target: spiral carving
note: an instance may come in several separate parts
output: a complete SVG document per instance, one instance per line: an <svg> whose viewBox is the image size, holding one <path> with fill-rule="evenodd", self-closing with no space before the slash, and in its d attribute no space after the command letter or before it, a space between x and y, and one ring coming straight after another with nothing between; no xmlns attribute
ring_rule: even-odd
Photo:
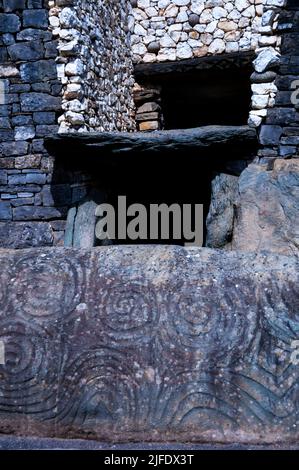
<svg viewBox="0 0 299 470"><path fill-rule="evenodd" d="M78 265L74 266L71 261L65 255L56 259L40 256L36 259L32 260L30 256L23 258L15 265L15 274L12 287L12 296L15 312L32 317L39 322L58 319L66 316L71 313L80 302L83 287L82 282L83 275Z"/></svg>
<svg viewBox="0 0 299 470"><path fill-rule="evenodd" d="M159 314L156 295L152 288L137 281L131 281L127 282L113 282L102 287L97 295L97 311L100 312L101 321L105 333L114 341L127 342L141 341L147 342L154 336L159 320Z"/></svg>

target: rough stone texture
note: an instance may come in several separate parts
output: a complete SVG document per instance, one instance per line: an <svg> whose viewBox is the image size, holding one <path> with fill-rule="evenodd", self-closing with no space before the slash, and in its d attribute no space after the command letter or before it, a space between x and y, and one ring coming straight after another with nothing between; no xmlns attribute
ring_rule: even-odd
<svg viewBox="0 0 299 470"><path fill-rule="evenodd" d="M33 247L52 246L53 242L53 231L51 225L47 223L40 222L36 223L15 222L11 223L0 223L0 245L2 248L19 249L29 248Z"/></svg>
<svg viewBox="0 0 299 470"><path fill-rule="evenodd" d="M77 203L88 184L86 176L74 171L68 172L56 165L55 161L44 148L44 136L57 134L60 125L69 120L74 129L134 130L132 87L133 83L131 55L127 26L127 1L113 2L109 0L102 3L83 0L31 1L0 0L0 222L4 231L0 239L0 246L27 247L32 239L32 246L38 246L44 239L44 246L48 245L49 236L44 234L44 225L39 221L47 221L54 245L62 245L64 219L70 206ZM27 220L26 231L20 230L19 222ZM11 245L5 236L8 232L12 238ZM18 243L18 236L13 235L14 229L21 238ZM6 224L11 220L11 228Z"/></svg>
<svg viewBox="0 0 299 470"><path fill-rule="evenodd" d="M19 251L0 251L1 272L0 277L0 339L4 344L5 365L0 365L1 380L0 433L31 436L95 438L108 441L181 441L258 443L291 442L298 440L298 388L299 368L291 362L291 342L299 336L298 258L278 255L216 251L207 249L186 249L171 247L116 247L81 251L66 249L43 249Z"/></svg>
<svg viewBox="0 0 299 470"><path fill-rule="evenodd" d="M102 442L93 440L79 439L61 439L47 438L21 437L5 435L0 438L0 450L90 450L129 451L138 451L142 450L149 451L155 451L159 450L168 451L175 451L179 450L186 451L195 450L199 451L232 450L238 451L243 450L299 450L299 445L295 443L289 444L282 443L261 445L247 444L212 444L182 443L174 442L168 443L162 442L138 442L124 443ZM210 454L206 457L210 459Z"/></svg>
<svg viewBox="0 0 299 470"><path fill-rule="evenodd" d="M219 248L226 246L231 240L233 231L234 213L234 205L236 201L238 193L238 184L239 178L236 176L225 174L218 174L212 182L211 203L206 223L207 228L206 247Z"/></svg>
<svg viewBox="0 0 299 470"><path fill-rule="evenodd" d="M262 123L267 113L267 109L273 107L277 88L274 83L275 76L265 76L266 72L279 66L280 62L281 33L290 28L290 18L285 14L284 7L289 6L287 0L260 0L256 2L252 0L238 0L234 2L227 0L210 1L206 0L140 0L133 3L133 14L128 21L132 35L131 41L132 45L133 61L137 64L163 63L173 61L185 61L191 59L235 53L243 53L251 50L256 52L256 58L253 64L256 73L252 77L252 108L249 115L248 125L258 128ZM155 130L160 127L150 127L146 120L143 126L145 130ZM264 75L264 86L257 86L260 82L260 75ZM291 40L292 47L296 50L296 37Z"/></svg>
<svg viewBox="0 0 299 470"><path fill-rule="evenodd" d="M151 63L157 61L171 61L216 54L236 52L264 47L274 47L280 42L275 31L278 8L284 5L284 1L274 2L267 0L261 0L257 2L249 0L237 0L233 3L229 0L219 0L215 1L205 0L138 0L133 6L133 14L129 22L132 33L132 48L134 61Z"/></svg>
<svg viewBox="0 0 299 470"><path fill-rule="evenodd" d="M253 97L249 125L257 128L265 121L261 128L259 157L295 157L299 152L298 128L298 105L291 104L291 96L294 91L292 83L298 78L298 6L284 0L238 0L234 3L226 0L209 1L185 0L140 0L133 2L133 14L128 1L96 3L82 0L31 1L0 1L1 10L0 23L0 84L5 91L5 103L0 104L0 222L50 221L54 234L53 243L62 243L63 231L62 226L69 207L78 202L78 193L85 190L88 183L79 179L77 173L72 180L64 170L54 168L54 160L46 152L43 143L45 135L57 133L58 116L63 110L63 115L59 120L62 130L99 130L134 129L133 115L131 46L140 67L156 61L158 66L170 64L175 51L178 70L190 59L204 62L219 56L225 61L227 56L255 50L257 55L253 65L255 70L251 77ZM151 131L163 128L163 115L158 90L146 90L136 86L139 103L137 118L141 130ZM63 93L62 110L60 104L61 86ZM149 50L144 55L144 47Z"/></svg>
<svg viewBox="0 0 299 470"><path fill-rule="evenodd" d="M58 131L57 118L61 108L61 85L58 79L55 60L57 53L57 40L48 29L48 6L46 1L18 0L0 2L0 84L4 83L4 94L0 106L0 246L14 248L27 248L31 246L46 246L55 243L56 236L50 223L40 223L40 220L53 220L53 199L42 198L53 178L53 161L44 149L43 140L46 134L54 134ZM64 206L66 200L56 206L57 219L62 219L60 206ZM21 223L22 219L29 222Z"/></svg>
<svg viewBox="0 0 299 470"><path fill-rule="evenodd" d="M299 206L299 160L295 159L285 160L278 159L268 166L252 164L241 174L239 182L239 195L236 204L236 215L233 234L232 249L252 251L266 250L289 255L298 254L299 242L299 222L298 218Z"/></svg>

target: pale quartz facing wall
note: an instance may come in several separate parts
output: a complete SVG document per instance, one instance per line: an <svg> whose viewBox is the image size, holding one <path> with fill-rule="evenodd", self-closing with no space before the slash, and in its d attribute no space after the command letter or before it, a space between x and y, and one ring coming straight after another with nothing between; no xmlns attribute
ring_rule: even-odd
<svg viewBox="0 0 299 470"><path fill-rule="evenodd" d="M117 1L59 0L50 0L50 23L53 34L59 41L57 62L58 76L63 85L63 112L59 120L60 132L76 131L132 131L136 129L134 115L133 90L134 83L133 72L133 63L148 63L174 61L255 50L257 56L254 62L255 73L252 79L252 107L249 118L249 124L255 127L259 127L267 113L267 108L274 106L276 93L275 76L271 69L279 63L280 51L280 37L278 33L278 19L285 0L179 0L121 0Z"/></svg>

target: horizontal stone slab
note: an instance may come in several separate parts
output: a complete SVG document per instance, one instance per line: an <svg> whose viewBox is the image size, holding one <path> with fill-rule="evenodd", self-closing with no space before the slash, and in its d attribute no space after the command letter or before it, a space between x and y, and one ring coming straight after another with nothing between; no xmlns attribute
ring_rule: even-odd
<svg viewBox="0 0 299 470"><path fill-rule="evenodd" d="M298 258L273 254L229 252L206 249L188 249L176 247L124 247L102 248L84 251L63 248L14 251L1 250L0 255L0 433L28 436L100 439L104 441L176 441L260 443L291 442L298 440L298 389L299 365L295 364L292 343L299 335L299 305Z"/></svg>
<svg viewBox="0 0 299 470"><path fill-rule="evenodd" d="M62 134L55 136L46 138L46 147L50 152L65 155L66 149L71 156L71 150L92 150L109 152L113 154L121 154L133 152L164 152L185 151L197 149L202 149L222 147L237 145L246 149L249 145L257 145L257 139L256 131L248 126L206 126L197 128L189 129L149 132L151 133L139 132L130 133L126 132L78 133Z"/></svg>

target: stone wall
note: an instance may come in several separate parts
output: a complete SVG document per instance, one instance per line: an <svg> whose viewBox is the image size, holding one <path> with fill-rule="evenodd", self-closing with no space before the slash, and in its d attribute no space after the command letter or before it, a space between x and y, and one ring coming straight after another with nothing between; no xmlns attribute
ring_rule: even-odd
<svg viewBox="0 0 299 470"><path fill-rule="evenodd" d="M69 130L96 129L101 130L134 129L133 104L130 90L132 85L130 51L127 41L127 2L103 2L95 8L96 2L61 0L54 1L38 0L0 0L0 83L3 90L0 106L0 246L21 247L58 244L63 244L65 220L69 206L85 196L87 189L86 175L81 175L79 169L65 169L47 153L44 147L44 136L56 134L60 130Z"/></svg>
<svg viewBox="0 0 299 470"><path fill-rule="evenodd" d="M252 108L249 115L249 125L258 128L267 114L267 109L274 106L277 88L274 83L276 75L270 71L279 64L281 39L280 35L281 29L279 18L287 0L237 0L233 2L226 0L133 0L132 41L133 59L135 63L152 63L190 59L234 53L243 53L250 50L255 51L257 56L254 65L255 72L252 76ZM140 104L141 110L137 109L138 122L141 130L154 130L163 127L163 119L157 114L154 120L147 116L143 116L144 112L143 108L144 102L139 103L140 90L137 89L137 105ZM152 113L153 104L148 112ZM156 109L159 102L155 100Z"/></svg>
<svg viewBox="0 0 299 470"><path fill-rule="evenodd" d="M47 2L40 0L1 0L0 5L0 45L1 60L0 71L0 78L4 84L4 96L0 105L0 215L1 233L0 242L2 246L18 244L22 238L21 246L40 244L49 245L54 242L54 230L61 227L60 220L64 214L63 208L55 207L51 193L52 169L53 163L45 151L43 144L44 135L58 132L57 117L61 108L61 84L58 79L56 70L57 42L49 30ZM42 221L51 221L51 223L39 223Z"/></svg>
<svg viewBox="0 0 299 470"><path fill-rule="evenodd" d="M128 17L130 10L130 4L127 0L98 2L87 0L56 0L50 11L50 22L54 36L59 39L58 54L58 74L63 86L63 98L62 107L64 112L59 120L61 133L72 130L85 131L131 131L135 129L134 112L134 106L132 95L133 78L130 45L130 37L128 33Z"/></svg>
<svg viewBox="0 0 299 470"><path fill-rule="evenodd" d="M233 2L229 0L132 0L135 25L132 40L133 57L135 62L160 62L171 60L187 59L209 55L242 51L253 50L262 45L277 46L277 37L269 33L268 22L270 14L266 13L268 7L275 8L282 5L283 0L237 0ZM261 39L261 32L267 32L270 36Z"/></svg>

